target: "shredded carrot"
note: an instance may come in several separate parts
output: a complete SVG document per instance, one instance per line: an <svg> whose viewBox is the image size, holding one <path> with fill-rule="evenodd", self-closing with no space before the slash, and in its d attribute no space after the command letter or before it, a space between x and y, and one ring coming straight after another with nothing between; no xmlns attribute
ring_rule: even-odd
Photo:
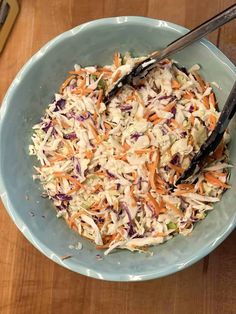
<svg viewBox="0 0 236 314"><path fill-rule="evenodd" d="M112 73L112 71L106 68L102 67L103 68L99 68L98 71L101 72L106 73L104 74L111 75Z"/></svg>
<svg viewBox="0 0 236 314"><path fill-rule="evenodd" d="M50 159L49 162L52 164L58 161L64 160L66 157L67 156L59 155L59 154L55 157Z"/></svg>
<svg viewBox="0 0 236 314"><path fill-rule="evenodd" d="M127 161L127 157L126 154L121 154L123 155L118 155L114 157L116 160L120 160Z"/></svg>
<svg viewBox="0 0 236 314"><path fill-rule="evenodd" d="M117 51L114 55L114 64L116 68L120 67L121 63L120 65L120 55Z"/></svg>
<svg viewBox="0 0 236 314"><path fill-rule="evenodd" d="M70 125L68 123L61 119L60 121L59 119L59 122L64 129L66 129L70 127Z"/></svg>
<svg viewBox="0 0 236 314"><path fill-rule="evenodd" d="M189 189L185 190L177 190L173 193L175 196L179 196L183 195L187 193L193 193L194 191L194 189Z"/></svg>
<svg viewBox="0 0 236 314"><path fill-rule="evenodd" d="M106 173L105 173L101 171L102 172L95 172L95 175L100 176L107 176Z"/></svg>
<svg viewBox="0 0 236 314"><path fill-rule="evenodd" d="M97 101L96 106L97 106L97 110L101 109L100 108L101 103L103 94L103 90L101 89L100 88Z"/></svg>
<svg viewBox="0 0 236 314"><path fill-rule="evenodd" d="M218 145L216 149L212 155L216 160L221 158L223 156L224 148L224 144L222 140L219 145Z"/></svg>
<svg viewBox="0 0 236 314"><path fill-rule="evenodd" d="M171 163L169 163L168 166L177 172L181 174L184 172L184 169L178 166L174 165Z"/></svg>
<svg viewBox="0 0 236 314"><path fill-rule="evenodd" d="M93 118L95 122L97 122L97 118L98 116L96 111L94 111Z"/></svg>
<svg viewBox="0 0 236 314"><path fill-rule="evenodd" d="M79 188L83 187L82 186L82 184L76 179L70 176L69 174L61 172L54 172L54 176L57 178L65 178L69 181L71 182Z"/></svg>
<svg viewBox="0 0 236 314"><path fill-rule="evenodd" d="M210 99L206 96L205 95L202 99L204 105L206 109L210 109L209 100Z"/></svg>
<svg viewBox="0 0 236 314"><path fill-rule="evenodd" d="M96 184L94 187L93 193L95 193L103 188L104 187L100 184ZM99 207L100 207L100 206L99 205Z"/></svg>
<svg viewBox="0 0 236 314"><path fill-rule="evenodd" d="M214 176L218 177L219 179L219 177L224 178L228 175L224 172L216 171L211 172L215 175Z"/></svg>
<svg viewBox="0 0 236 314"><path fill-rule="evenodd" d="M136 199L134 193L134 186L131 186L130 190L131 204L133 207L137 205Z"/></svg>
<svg viewBox="0 0 236 314"><path fill-rule="evenodd" d="M182 99L188 99L189 100L193 98L194 98L194 94L188 91L187 93L186 91L185 95L184 93L182 97L184 98Z"/></svg>
<svg viewBox="0 0 236 314"><path fill-rule="evenodd" d="M128 96L127 97L125 101L129 101L134 100L136 99L134 95L132 94Z"/></svg>
<svg viewBox="0 0 236 314"><path fill-rule="evenodd" d="M153 121L159 118L156 113L153 114L148 117L148 120L152 122Z"/></svg>
<svg viewBox="0 0 236 314"><path fill-rule="evenodd" d="M202 89L203 90L205 90L205 83L201 77L197 72L194 72L194 75L197 81Z"/></svg>
<svg viewBox="0 0 236 314"><path fill-rule="evenodd" d="M165 186L165 182L161 177L161 176L157 174L156 177L156 181L160 184L158 185Z"/></svg>
<svg viewBox="0 0 236 314"><path fill-rule="evenodd" d="M86 83L86 80L83 78L81 82L78 86L78 88L82 88L81 89L85 87Z"/></svg>
<svg viewBox="0 0 236 314"><path fill-rule="evenodd" d="M121 72L119 69L114 76L112 80L113 83L117 81L121 76Z"/></svg>
<svg viewBox="0 0 236 314"><path fill-rule="evenodd" d="M152 189L154 190L158 189L156 188L155 179L156 171L158 167L160 159L159 151L157 151L155 161L147 165L148 171L149 169L149 181Z"/></svg>
<svg viewBox="0 0 236 314"><path fill-rule="evenodd" d="M143 149L135 150L135 153L139 155L141 155L145 153L151 153L149 152L154 151L157 149L155 148L145 148Z"/></svg>
<svg viewBox="0 0 236 314"><path fill-rule="evenodd" d="M130 145L125 141L123 145L122 145L124 152L128 151L130 149Z"/></svg>
<svg viewBox="0 0 236 314"><path fill-rule="evenodd" d="M175 89L179 89L181 86L177 80L172 80L171 85L172 88Z"/></svg>
<svg viewBox="0 0 236 314"><path fill-rule="evenodd" d="M75 76L73 75L69 77L63 82L63 83L60 88L59 92L62 93L65 88L66 86L67 88L67 86L70 82L71 80L75 78Z"/></svg>
<svg viewBox="0 0 236 314"><path fill-rule="evenodd" d="M79 69L81 70L75 70L77 71L73 70L75 71L69 71L69 74L78 75L86 73L87 72L83 69Z"/></svg>
<svg viewBox="0 0 236 314"><path fill-rule="evenodd" d="M156 232L154 235L154 237L164 237L168 235L162 232Z"/></svg>
<svg viewBox="0 0 236 314"><path fill-rule="evenodd" d="M160 211L160 208L157 202L151 194L149 191L147 194L148 201L153 205L156 215L159 215Z"/></svg>
<svg viewBox="0 0 236 314"><path fill-rule="evenodd" d="M92 131L93 135L97 142L101 141L100 140L99 135L98 137L98 133L94 125L90 123L89 126L90 124L91 133Z"/></svg>
<svg viewBox="0 0 236 314"><path fill-rule="evenodd" d="M175 102L171 102L173 103L169 103L168 106L167 104L163 110L167 112L170 112L176 105L176 103Z"/></svg>
<svg viewBox="0 0 236 314"><path fill-rule="evenodd" d="M137 178L137 174L136 171L133 171L132 174L133 179L135 182Z"/></svg>
<svg viewBox="0 0 236 314"><path fill-rule="evenodd" d="M177 187L180 189L192 189L195 187L191 184L185 183L187 184L179 184Z"/></svg>
<svg viewBox="0 0 236 314"><path fill-rule="evenodd" d="M209 126L210 130L214 130L216 125L217 119L215 116L216 115L211 114L209 117L210 126L209 124Z"/></svg>
<svg viewBox="0 0 236 314"><path fill-rule="evenodd" d="M144 107L145 107L144 103L141 97L137 91L135 89L135 97L138 103L142 105Z"/></svg>
<svg viewBox="0 0 236 314"><path fill-rule="evenodd" d="M143 116L145 119L149 119L148 118L151 114L151 112L147 107Z"/></svg>
<svg viewBox="0 0 236 314"><path fill-rule="evenodd" d="M79 188L74 188L72 189L68 192L65 194L70 195L74 193L79 190L77 189Z"/></svg>
<svg viewBox="0 0 236 314"><path fill-rule="evenodd" d="M69 74L73 74L77 75L84 74L90 74L99 75L101 74L97 71L93 72L95 71L91 71L87 69L78 69L80 70L69 71Z"/></svg>
<svg viewBox="0 0 236 314"><path fill-rule="evenodd" d="M71 216L68 221L69 224L71 228L74 227L76 227L77 230L77 227L75 223L75 219L79 218L82 214L82 212L77 212Z"/></svg>
<svg viewBox="0 0 236 314"><path fill-rule="evenodd" d="M165 189L161 187L160 187L156 188L156 190L157 194L164 195L168 194L168 191Z"/></svg>
<svg viewBox="0 0 236 314"><path fill-rule="evenodd" d="M166 205L175 212L175 213L181 217L183 217L183 215L182 211L178 209L175 205L169 202L166 202Z"/></svg>
<svg viewBox="0 0 236 314"><path fill-rule="evenodd" d="M189 118L189 120L192 126L193 126L195 121L195 117L191 114Z"/></svg>
<svg viewBox="0 0 236 314"><path fill-rule="evenodd" d="M210 172L206 172L205 174L204 172L204 176L206 180L206 181L215 186L216 186L228 189L228 188L232 187L231 186L223 182L217 178L212 174Z"/></svg>
<svg viewBox="0 0 236 314"><path fill-rule="evenodd" d="M155 190L156 190L155 178L156 168L156 162L151 162L153 163L147 164L147 167L149 171L149 181L152 189Z"/></svg>
<svg viewBox="0 0 236 314"><path fill-rule="evenodd" d="M157 118L156 120L152 121L152 124L155 125L163 121L165 119L161 118Z"/></svg>
<svg viewBox="0 0 236 314"><path fill-rule="evenodd" d="M86 158L91 160L92 159L94 154L93 153L93 152L88 150L88 151L85 152L85 154Z"/></svg>
<svg viewBox="0 0 236 314"><path fill-rule="evenodd" d="M214 93L211 93L209 96L209 103L215 107L216 105L215 97Z"/></svg>

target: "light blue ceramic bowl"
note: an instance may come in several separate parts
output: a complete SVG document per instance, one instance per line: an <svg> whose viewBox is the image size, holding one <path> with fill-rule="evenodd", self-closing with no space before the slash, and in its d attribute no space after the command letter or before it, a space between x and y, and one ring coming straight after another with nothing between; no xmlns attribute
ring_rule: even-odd
<svg viewBox="0 0 236 314"><path fill-rule="evenodd" d="M44 254L59 264L76 272L95 278L116 281L138 281L161 277L183 269L202 258L218 246L233 229L236 222L236 188L226 192L222 200L208 216L205 220L197 224L191 236L187 237L177 236L172 240L162 245L152 248L153 256L125 251L118 251L100 260L95 256L99 253L90 242L81 238L67 227L63 220L57 220L53 207L49 201L40 197L41 191L39 183L32 181L33 165L34 160L28 156L28 149L33 125L38 122L54 93L66 76L67 71L76 63L83 65L108 64L112 61L112 56L115 51L125 52L130 51L136 55L142 55L163 47L187 31L185 28L167 22L140 17L118 17L98 20L79 26L57 37L44 46L41 50L32 57L19 73L11 85L3 101L1 112L0 148L1 156L1 171L0 185L1 197L8 212L17 226L31 243ZM223 105L236 77L235 67L216 47L206 40L202 40L174 56L175 60L187 67L199 62L202 67L202 74L209 81L216 81L222 88L216 92L220 106ZM236 161L236 142L234 133L230 149L232 161ZM84 248L80 251L70 250L69 245L81 241ZM236 169L232 169L231 184L236 187ZM60 257L68 254L74 257L63 261ZM34 212L34 218L30 212Z"/></svg>

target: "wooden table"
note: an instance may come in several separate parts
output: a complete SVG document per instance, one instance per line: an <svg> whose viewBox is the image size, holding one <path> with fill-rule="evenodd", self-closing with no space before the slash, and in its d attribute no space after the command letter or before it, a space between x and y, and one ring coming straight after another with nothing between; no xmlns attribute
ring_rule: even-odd
<svg viewBox="0 0 236 314"><path fill-rule="evenodd" d="M139 283L114 283L95 280L71 272L55 264L36 250L21 234L11 220L1 204L0 211L0 314L21 314L31 313L35 314L57 313L102 314L119 313L152 314L179 313L183 314L220 313L236 313L236 252L235 248L236 232L232 233L223 244L208 256L188 269L162 279ZM86 21L98 18L121 15L140 15L163 19L192 28L228 6L234 4L234 0L211 0L206 1L194 0L189 1L183 0L80 0L21 0L21 11L4 51L0 57L0 102L14 77L23 64L44 44L49 40L60 33ZM216 45L236 63L236 22L235 21L208 36Z"/></svg>

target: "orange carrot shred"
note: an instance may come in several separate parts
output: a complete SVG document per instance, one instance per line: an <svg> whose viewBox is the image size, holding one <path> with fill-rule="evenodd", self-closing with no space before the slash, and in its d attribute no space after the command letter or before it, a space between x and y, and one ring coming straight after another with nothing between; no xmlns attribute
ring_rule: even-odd
<svg viewBox="0 0 236 314"><path fill-rule="evenodd" d="M160 211L160 208L157 202L151 194L149 191L147 194L147 197L150 203L153 205L156 215L159 215Z"/></svg>
<svg viewBox="0 0 236 314"><path fill-rule="evenodd" d="M209 100L210 99L206 96L205 96L202 98L203 102L203 103L206 109L210 109Z"/></svg>
<svg viewBox="0 0 236 314"><path fill-rule="evenodd" d="M66 86L67 88L67 86L70 82L71 80L75 78L75 76L73 75L71 76L69 76L63 83L60 88L59 92L62 93L65 88Z"/></svg>
<svg viewBox="0 0 236 314"><path fill-rule="evenodd" d="M166 202L166 205L171 209L178 215L182 217L183 217L183 213L180 211L182 210L180 210L173 204L169 202Z"/></svg>
<svg viewBox="0 0 236 314"><path fill-rule="evenodd" d="M164 111L169 112L176 106L176 103L174 102L170 103L169 104L165 106Z"/></svg>
<svg viewBox="0 0 236 314"><path fill-rule="evenodd" d="M205 83L203 79L201 77L197 72L194 72L194 75L197 81L202 89L203 90L205 90Z"/></svg>
<svg viewBox="0 0 236 314"><path fill-rule="evenodd" d="M102 99L103 94L103 90L102 89L100 90L99 91L98 97L96 105L98 110L100 109L100 107Z"/></svg>
<svg viewBox="0 0 236 314"><path fill-rule="evenodd" d="M205 178L207 182L208 182L213 185L224 188L228 189L229 187L230 189L230 185L227 184L223 182L217 178L212 174L210 172L206 172L204 175Z"/></svg>
<svg viewBox="0 0 236 314"><path fill-rule="evenodd" d="M193 98L194 98L194 94L190 92L186 92L183 96L184 99L189 99L189 100Z"/></svg>
<svg viewBox="0 0 236 314"><path fill-rule="evenodd" d="M171 83L171 87L174 89L179 89L181 86L177 80L173 80Z"/></svg>
<svg viewBox="0 0 236 314"><path fill-rule="evenodd" d="M211 114L209 117L209 122L210 122L209 126L210 130L214 130L215 126L216 126L217 118L216 119L215 115Z"/></svg>
<svg viewBox="0 0 236 314"><path fill-rule="evenodd" d="M119 69L114 76L112 80L113 83L117 81L121 76L121 72Z"/></svg>
<svg viewBox="0 0 236 314"><path fill-rule="evenodd" d="M130 149L130 145L125 141L123 145L122 145L124 152L128 151Z"/></svg>
<svg viewBox="0 0 236 314"><path fill-rule="evenodd" d="M114 55L114 64L117 69L120 65L120 55L117 51Z"/></svg>
<svg viewBox="0 0 236 314"><path fill-rule="evenodd" d="M85 152L85 154L86 158L91 160L93 157L93 152L88 150L88 151Z"/></svg>
<svg viewBox="0 0 236 314"><path fill-rule="evenodd" d="M168 166L177 172L181 174L183 173L184 169L178 166L174 165L171 163L169 163Z"/></svg>
<svg viewBox="0 0 236 314"><path fill-rule="evenodd" d="M209 96L209 103L213 105L215 108L216 104L214 93L211 93Z"/></svg>

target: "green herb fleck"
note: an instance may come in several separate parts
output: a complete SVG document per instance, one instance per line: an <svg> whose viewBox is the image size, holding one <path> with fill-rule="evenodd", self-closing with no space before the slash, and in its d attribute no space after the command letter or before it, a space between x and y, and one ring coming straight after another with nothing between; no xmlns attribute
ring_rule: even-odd
<svg viewBox="0 0 236 314"><path fill-rule="evenodd" d="M175 223L171 222L170 221L167 225L168 229L177 229L177 225Z"/></svg>

